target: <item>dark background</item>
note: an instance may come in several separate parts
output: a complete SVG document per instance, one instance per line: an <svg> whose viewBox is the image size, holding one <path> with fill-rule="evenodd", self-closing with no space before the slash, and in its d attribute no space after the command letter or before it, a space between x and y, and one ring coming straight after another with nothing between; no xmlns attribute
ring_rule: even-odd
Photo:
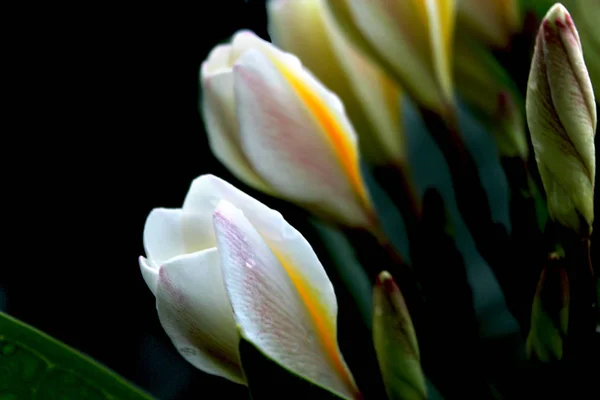
<svg viewBox="0 0 600 400"><path fill-rule="evenodd" d="M267 39L264 1L227 0L223 1L197 1L187 7L168 3L112 7L71 7L26 10L22 24L12 29L7 41L16 44L15 66L19 74L8 78L17 86L11 104L21 112L3 140L5 218L4 262L0 269L0 309L91 356L162 400L212 397L216 389L222 398L244 396L246 389L192 368L177 354L159 324L152 295L140 275L137 258L143 254L142 233L146 217L153 207L180 207L193 177L210 172L237 183L212 157L198 111L198 75L200 64L214 45L228 39L237 29L248 28Z"/></svg>

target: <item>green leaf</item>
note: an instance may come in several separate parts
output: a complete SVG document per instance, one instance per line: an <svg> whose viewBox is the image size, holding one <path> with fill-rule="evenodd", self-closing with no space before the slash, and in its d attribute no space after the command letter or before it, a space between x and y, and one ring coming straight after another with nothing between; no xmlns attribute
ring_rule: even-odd
<svg viewBox="0 0 600 400"><path fill-rule="evenodd" d="M308 381L274 362L251 343L242 337L239 346L241 360L251 397L256 400L260 399L283 398L293 397L314 400L338 400L341 398L333 393L313 383Z"/></svg>
<svg viewBox="0 0 600 400"><path fill-rule="evenodd" d="M94 400L117 399L129 400L152 399L152 397L133 386L122 378L93 360L38 330L0 312L0 400L43 399L90 399Z"/></svg>

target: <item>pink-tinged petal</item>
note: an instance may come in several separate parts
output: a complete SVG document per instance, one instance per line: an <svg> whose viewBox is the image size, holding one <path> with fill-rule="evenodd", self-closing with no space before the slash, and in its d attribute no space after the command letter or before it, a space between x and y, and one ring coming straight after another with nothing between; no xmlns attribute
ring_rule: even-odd
<svg viewBox="0 0 600 400"><path fill-rule="evenodd" d="M267 15L269 23L269 34L274 43L283 50L295 54L310 71L329 89L339 96L360 139L361 156L373 163L384 164L391 159L402 161L404 157L403 141L399 121L399 94L397 85L376 65L357 49L353 45L335 23L324 1L316 0L289 1L285 0L269 0L267 4Z"/></svg>
<svg viewBox="0 0 600 400"><path fill-rule="evenodd" d="M159 269L150 261L141 255L138 260L143 279L153 294L156 295L156 290L157 286L158 276Z"/></svg>
<svg viewBox="0 0 600 400"><path fill-rule="evenodd" d="M272 191L252 169L240 147L237 122L235 112L235 104L233 84L233 75L229 60L232 46L217 46L202 65L200 79L202 90L201 110L212 152L238 179L257 189L268 193Z"/></svg>
<svg viewBox="0 0 600 400"><path fill-rule="evenodd" d="M298 273L303 275L303 279L311 284L321 297L325 299L324 303L328 306L327 315L333 316L337 315L337 305L333 288L321 264L308 241L276 211L272 209L223 180L212 175L203 175L194 180L185 199L183 209L186 213L195 215L199 225L212 224L213 213L222 201L232 204L235 208L239 209L268 245L271 248L278 252L278 257L288 260L287 264L301 266Z"/></svg>
<svg viewBox="0 0 600 400"><path fill-rule="evenodd" d="M346 398L354 398L357 394L357 389L338 348L336 336L336 324L337 306L332 286L313 252L303 248L297 237L291 239L299 246L294 247L290 244L275 249L262 237L242 211L226 201L222 201L214 213L214 221L226 289L240 330L245 337L269 357L284 367L305 378ZM306 265L293 265L297 261L305 261ZM304 275L304 267L311 272ZM305 246L311 247L304 241Z"/></svg>
<svg viewBox="0 0 600 400"><path fill-rule="evenodd" d="M360 174L356 136L345 114L339 98L322 86L313 76L303 69L297 58L277 50L263 51L251 49L244 52L234 65L234 84L241 145L246 156L257 173L272 187L284 197L324 212L345 224L361 226L368 225L370 202Z"/></svg>
<svg viewBox="0 0 600 400"><path fill-rule="evenodd" d="M158 315L164 329L181 355L194 366L208 373L224 377L238 383L244 383L238 352L239 338L231 307L224 287L217 248L203 251L174 258L163 265L160 270L156 294Z"/></svg>

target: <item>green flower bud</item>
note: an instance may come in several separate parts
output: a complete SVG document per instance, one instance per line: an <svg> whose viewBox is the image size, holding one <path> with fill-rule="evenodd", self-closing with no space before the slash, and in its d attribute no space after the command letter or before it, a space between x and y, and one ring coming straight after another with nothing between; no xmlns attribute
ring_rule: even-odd
<svg viewBox="0 0 600 400"><path fill-rule="evenodd" d="M584 60L578 33L568 11L560 4L556 4L547 12L539 30L530 72L526 100L527 120L531 133L537 163L547 196L549 215L561 224L585 236L591 235L592 223L594 218L593 199L595 172L595 155L594 138L597 121L594 94Z"/></svg>
<svg viewBox="0 0 600 400"><path fill-rule="evenodd" d="M421 400L427 398L425 380L420 363L420 355L417 341L411 318L404 300L399 288L394 281L392 277L387 271L382 271L378 277L374 290L373 338L379 364L389 400Z"/></svg>

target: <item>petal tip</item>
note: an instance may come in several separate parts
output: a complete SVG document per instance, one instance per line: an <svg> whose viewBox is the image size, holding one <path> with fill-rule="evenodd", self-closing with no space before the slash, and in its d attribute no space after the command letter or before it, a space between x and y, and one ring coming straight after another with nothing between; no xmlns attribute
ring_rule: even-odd
<svg viewBox="0 0 600 400"><path fill-rule="evenodd" d="M555 3L548 11L546 15L545 19L551 20L553 21L559 19L564 19L566 14L568 16L568 12L564 5L560 3Z"/></svg>
<svg viewBox="0 0 600 400"><path fill-rule="evenodd" d="M379 286L385 286L386 288L390 286L391 285L396 285L392 276L389 272L384 270L377 276L376 281L376 285Z"/></svg>
<svg viewBox="0 0 600 400"><path fill-rule="evenodd" d="M225 199L221 199L218 203L213 212L213 219L216 221L230 221L236 213L244 213Z"/></svg>
<svg viewBox="0 0 600 400"><path fill-rule="evenodd" d="M200 186L200 187L206 183L210 185L216 184L220 184L222 181L217 177L211 174L206 174L198 176L194 179L190 185L190 189L189 191L191 192L193 188Z"/></svg>

